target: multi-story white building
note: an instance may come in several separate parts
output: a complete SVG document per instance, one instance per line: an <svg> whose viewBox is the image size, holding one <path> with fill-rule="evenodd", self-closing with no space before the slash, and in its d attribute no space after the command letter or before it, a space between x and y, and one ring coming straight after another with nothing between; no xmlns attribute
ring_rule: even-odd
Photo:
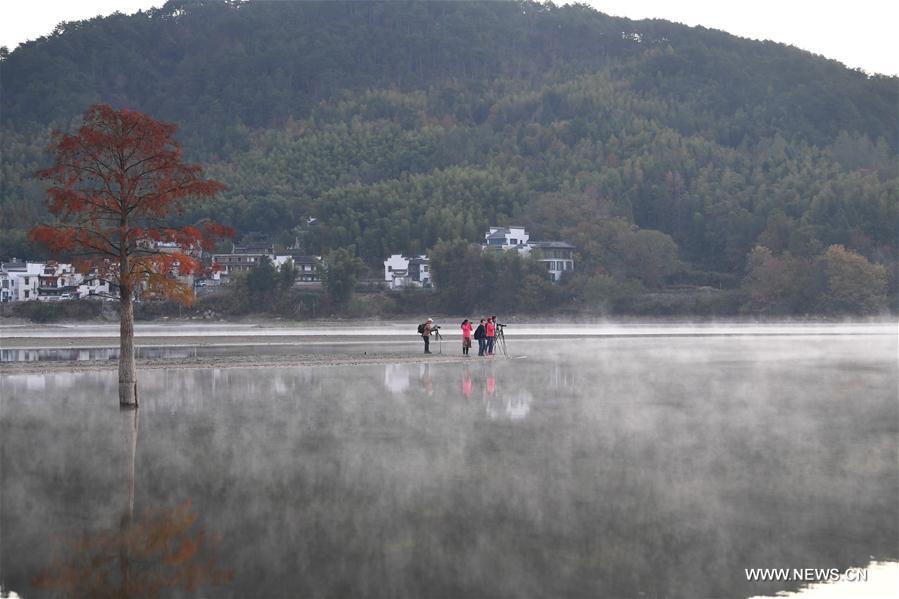
<svg viewBox="0 0 899 599"><path fill-rule="evenodd" d="M272 256L265 254L239 254L233 253L231 254L213 254L212 259L217 268L213 275L213 279L217 281L225 282L235 273L242 272L246 272L259 265L267 256L270 260Z"/></svg>
<svg viewBox="0 0 899 599"><path fill-rule="evenodd" d="M292 261L293 265L296 270L296 282L301 283L320 283L319 268L321 261L321 257L317 256L303 255L295 253L285 256L276 256L275 261L276 267L280 268L279 260L282 264L287 261Z"/></svg>
<svg viewBox="0 0 899 599"><path fill-rule="evenodd" d="M392 289L411 286L428 288L432 286L430 268L430 262L426 255L415 256L408 258L400 254L393 254L384 261L384 279Z"/></svg>
<svg viewBox="0 0 899 599"><path fill-rule="evenodd" d="M574 270L574 259L573 255L576 248L572 244L562 241L541 241L528 244L534 258L539 262L545 266L553 282L559 282L563 275Z"/></svg>
<svg viewBox="0 0 899 599"><path fill-rule="evenodd" d="M103 299L117 296L117 292L111 286L108 280L101 278L96 271L92 271L90 274L84 275L81 282L78 286L78 298L82 299L97 298Z"/></svg>
<svg viewBox="0 0 899 599"><path fill-rule="evenodd" d="M484 250L516 250L523 255L531 255L546 268L550 279L555 283L560 281L564 273L573 271L575 267L574 256L575 246L565 241L530 241L530 237L524 227L510 226L512 227L491 227L485 235Z"/></svg>
<svg viewBox="0 0 899 599"><path fill-rule="evenodd" d="M75 299L79 297L78 289L83 280L82 275L76 272L71 264L50 261L45 264L39 275L38 297L39 301L54 301Z"/></svg>
<svg viewBox="0 0 899 599"><path fill-rule="evenodd" d="M529 240L529 236L524 227L516 226L508 227L490 227L488 231L485 235L485 245L490 248L512 249L527 246Z"/></svg>
<svg viewBox="0 0 899 599"><path fill-rule="evenodd" d="M24 262L15 259L0 265L0 302L32 301L38 299L39 277L44 267L44 263Z"/></svg>

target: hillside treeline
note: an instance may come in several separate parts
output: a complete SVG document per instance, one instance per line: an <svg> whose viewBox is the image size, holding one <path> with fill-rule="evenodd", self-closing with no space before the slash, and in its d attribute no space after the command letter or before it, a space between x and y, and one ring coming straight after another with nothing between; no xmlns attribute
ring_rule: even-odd
<svg viewBox="0 0 899 599"><path fill-rule="evenodd" d="M478 242L489 224L525 224L534 239L566 239L578 245L578 277L607 277L575 283L622 297L622 289L660 290L675 283L748 290L767 254L780 265L809 264L803 272L824 272L836 248L865 260L885 286L874 303L861 301L859 311L883 309L888 291L895 296L899 214L897 154L897 79L863 73L789 47L734 38L724 33L663 22L611 18L584 6L558 7L529 2L240 3L175 1L148 12L62 25L53 35L25 44L2 59L3 186L0 201L0 256L29 254L23 231L44 216L41 186L30 176L48 160L43 151L52 127L68 127L88 104L99 101L135 108L180 124L187 153L228 186L228 192L185 220L211 216L244 232L265 232L286 245L299 238L311 253L350 247L373 268L390 252L425 252L440 243ZM745 309L789 313L841 311L821 302L820 275L817 296L756 294ZM575 290L568 294L551 293L533 305L575 304L585 293Z"/></svg>

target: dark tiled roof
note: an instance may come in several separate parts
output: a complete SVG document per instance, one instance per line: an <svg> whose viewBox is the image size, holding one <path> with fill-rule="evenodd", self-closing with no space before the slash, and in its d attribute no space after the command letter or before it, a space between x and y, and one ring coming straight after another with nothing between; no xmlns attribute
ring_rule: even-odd
<svg viewBox="0 0 899 599"><path fill-rule="evenodd" d="M319 258L315 256L301 255L291 255L292 260L296 264L314 264L319 262Z"/></svg>
<svg viewBox="0 0 899 599"><path fill-rule="evenodd" d="M1 264L0 265L4 271L27 271L27 266L25 262L15 260L15 261L6 262Z"/></svg>

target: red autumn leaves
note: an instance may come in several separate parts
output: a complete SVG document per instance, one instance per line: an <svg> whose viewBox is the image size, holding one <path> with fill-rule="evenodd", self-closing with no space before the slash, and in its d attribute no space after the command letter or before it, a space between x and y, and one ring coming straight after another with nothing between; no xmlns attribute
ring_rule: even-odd
<svg viewBox="0 0 899 599"><path fill-rule="evenodd" d="M56 223L34 227L29 238L44 244L55 253L69 253L82 269L91 269L129 289L141 284L151 293L189 302L193 296L192 289L173 275L199 275L206 270L199 257L201 250L211 250L216 240L234 233L229 227L209 222L186 226L173 225L173 217L182 216L191 203L212 197L224 189L224 184L204 178L200 165L184 164L181 146L173 139L177 127L132 110L115 110L105 105L94 105L86 111L82 125L75 134L55 132L50 148L54 156L54 165L36 174L51 183L48 193L48 209L58 218Z"/></svg>

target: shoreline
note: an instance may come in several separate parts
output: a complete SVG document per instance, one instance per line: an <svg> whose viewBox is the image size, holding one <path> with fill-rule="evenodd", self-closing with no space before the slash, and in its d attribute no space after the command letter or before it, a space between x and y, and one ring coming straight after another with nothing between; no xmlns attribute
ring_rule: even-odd
<svg viewBox="0 0 899 599"><path fill-rule="evenodd" d="M146 325L137 327L135 338L138 369L286 367L410 363L477 362L477 356L466 358L461 355L460 334L447 324L444 335L443 354L423 355L421 339L409 324L366 321L349 325L288 327L238 324ZM670 339L808 338L858 337L898 339L896 321L881 322L806 323L693 323L688 325L651 323L553 324L511 324L506 332L510 352L519 353L543 343L579 339L600 341ZM118 327L89 325L0 326L0 374L101 371L117 369ZM64 352L53 356L54 351Z"/></svg>

